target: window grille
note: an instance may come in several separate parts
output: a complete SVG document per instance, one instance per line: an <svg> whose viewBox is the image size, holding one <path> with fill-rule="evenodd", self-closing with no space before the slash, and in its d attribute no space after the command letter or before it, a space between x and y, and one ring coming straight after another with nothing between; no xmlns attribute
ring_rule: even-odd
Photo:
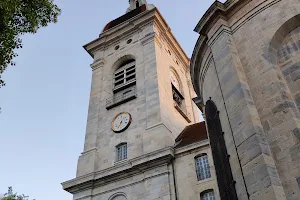
<svg viewBox="0 0 300 200"><path fill-rule="evenodd" d="M215 198L214 191L212 190L208 190L210 191L205 192L202 194L201 195L201 200L215 200Z"/></svg>
<svg viewBox="0 0 300 200"><path fill-rule="evenodd" d="M211 174L209 165L208 161L208 157L209 156L206 155L202 156L195 158L195 162L196 168L197 177L198 181L206 179L211 178Z"/></svg>
<svg viewBox="0 0 300 200"><path fill-rule="evenodd" d="M135 65L135 61L133 61L123 66L115 72L114 77L114 90L121 89L125 86L129 85L130 84L135 83L136 79L136 72Z"/></svg>
<svg viewBox="0 0 300 200"><path fill-rule="evenodd" d="M117 147L117 161L119 161L126 160L127 158L127 144L125 143L126 144L122 144L118 146Z"/></svg>

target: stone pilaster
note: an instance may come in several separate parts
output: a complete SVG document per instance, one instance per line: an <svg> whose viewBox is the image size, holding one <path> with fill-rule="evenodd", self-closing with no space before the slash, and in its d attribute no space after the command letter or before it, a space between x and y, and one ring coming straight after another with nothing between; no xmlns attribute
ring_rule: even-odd
<svg viewBox="0 0 300 200"><path fill-rule="evenodd" d="M231 132L225 132L225 137L230 155L231 165L233 169L238 169L232 172L237 181L237 192L245 182L250 199L263 199L286 200L285 196L270 149L269 145L267 141L256 109L250 91L236 47L232 37L230 28L223 25L215 35L216 38L211 39L209 45L211 49L216 73L220 87L225 110L220 111L220 115L227 116ZM239 193L239 199L244 199L245 197L243 193ZM240 166L242 170L242 176L239 175ZM221 108L221 105L216 105ZM234 144L235 148L232 147ZM226 114L221 112L226 112Z"/></svg>

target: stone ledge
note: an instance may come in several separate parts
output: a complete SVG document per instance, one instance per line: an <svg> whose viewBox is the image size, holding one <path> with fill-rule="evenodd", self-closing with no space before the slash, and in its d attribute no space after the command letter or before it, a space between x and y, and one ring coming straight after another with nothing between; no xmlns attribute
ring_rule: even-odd
<svg viewBox="0 0 300 200"><path fill-rule="evenodd" d="M148 25L154 26L154 32L144 33L147 34L141 37L138 41L142 42L145 44L153 39L159 40L158 35L163 38L167 42L168 42L173 51L176 55L180 61L187 68L189 67L188 62L189 64L189 58L186 54L181 46L174 36L170 29L165 20L157 8L153 8L144 12L100 34L98 38L83 46L83 47L90 55L90 56L94 58L95 52L101 49L105 49L117 42L125 38L134 33L141 31L141 28Z"/></svg>
<svg viewBox="0 0 300 200"><path fill-rule="evenodd" d="M208 139L206 140L205 140L193 143L179 148L175 149L175 158L176 156L176 155L187 152L188 151L189 151L199 148L207 146L211 145L210 144Z"/></svg>
<svg viewBox="0 0 300 200"><path fill-rule="evenodd" d="M73 194L81 191L93 188L96 185L106 185L104 184L117 180L124 179L135 174L140 174L147 170L157 167L161 165L170 163L174 156L174 149L171 147L166 147L166 148L146 154L142 156L129 160L121 164L116 165L107 169L96 172L82 176L66 182L62 183L63 189Z"/></svg>

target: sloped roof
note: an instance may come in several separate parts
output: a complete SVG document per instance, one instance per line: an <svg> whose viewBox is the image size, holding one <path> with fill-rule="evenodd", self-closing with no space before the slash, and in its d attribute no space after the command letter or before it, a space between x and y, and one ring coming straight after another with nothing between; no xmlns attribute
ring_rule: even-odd
<svg viewBox="0 0 300 200"><path fill-rule="evenodd" d="M112 28L126 21L131 18L132 18L137 15L147 10L147 8L145 4L144 4L138 8L135 9L129 12L114 20L108 23L104 28L102 32L103 32Z"/></svg>
<svg viewBox="0 0 300 200"><path fill-rule="evenodd" d="M183 147L184 146L197 142L208 139L205 122L202 122L187 126L180 134L175 140L175 148Z"/></svg>

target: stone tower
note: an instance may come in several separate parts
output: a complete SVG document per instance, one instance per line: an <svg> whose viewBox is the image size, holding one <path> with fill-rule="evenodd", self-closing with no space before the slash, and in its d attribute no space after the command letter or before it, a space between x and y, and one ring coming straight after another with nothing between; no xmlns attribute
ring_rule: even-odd
<svg viewBox="0 0 300 200"><path fill-rule="evenodd" d="M76 178L67 182L63 183L63 188L73 194L75 199L87 200L128 199L134 200L147 199L175 199L175 192L173 172L170 162L175 157L173 148L176 138L187 125L198 121L198 113L197 108L192 101L193 90L190 79L189 62L188 58L170 31L170 29L157 9L143 0L129 1L130 5L126 14L108 23L99 37L86 45L84 47L94 60L91 66L93 71L86 134L83 154L79 157Z"/></svg>
<svg viewBox="0 0 300 200"><path fill-rule="evenodd" d="M201 19L195 29L200 35L194 51L191 63L191 74L194 87L198 97L195 101L206 115L209 135L210 136L221 196L226 196L226 193L236 194L239 200L249 199L254 200L300 200L300 56L300 0L229 0L224 3L216 1ZM222 150L223 154L212 145L219 142L226 145ZM217 163L223 161L223 167L229 173L221 173L223 169L217 169ZM232 187L232 191L225 190ZM234 187L229 186L234 183ZM221 198L225 200L230 198Z"/></svg>

